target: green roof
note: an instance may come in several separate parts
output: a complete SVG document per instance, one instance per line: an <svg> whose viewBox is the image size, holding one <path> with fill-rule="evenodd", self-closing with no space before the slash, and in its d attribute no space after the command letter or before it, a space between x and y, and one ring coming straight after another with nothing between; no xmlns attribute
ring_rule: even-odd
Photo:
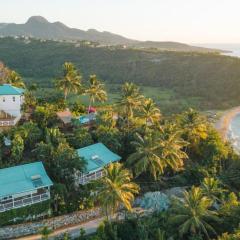
<svg viewBox="0 0 240 240"><path fill-rule="evenodd" d="M48 177L43 165L42 162L34 162L36 163L32 163L13 167L2 169L0 169L0 197L10 196L16 194L30 191L35 190L39 188L46 187L53 185L53 184L49 177Z"/></svg>
<svg viewBox="0 0 240 240"><path fill-rule="evenodd" d="M101 143L97 143L77 150L78 155L83 158L84 158L87 163L86 170L85 172L87 173L89 172L93 172L104 167L110 163L113 162L119 161L121 158L120 156L110 151L105 145Z"/></svg>
<svg viewBox="0 0 240 240"><path fill-rule="evenodd" d="M0 95L21 95L23 94L25 90L20 88L15 87L10 84L2 84L4 85L0 85Z"/></svg>

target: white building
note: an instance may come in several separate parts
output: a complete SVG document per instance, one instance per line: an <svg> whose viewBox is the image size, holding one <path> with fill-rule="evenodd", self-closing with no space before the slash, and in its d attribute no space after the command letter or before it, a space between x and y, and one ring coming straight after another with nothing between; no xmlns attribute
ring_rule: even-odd
<svg viewBox="0 0 240 240"><path fill-rule="evenodd" d="M24 102L24 89L18 88L13 86L9 84L2 84L4 85L0 85L0 126L11 126L16 124L21 117L21 109L22 105Z"/></svg>

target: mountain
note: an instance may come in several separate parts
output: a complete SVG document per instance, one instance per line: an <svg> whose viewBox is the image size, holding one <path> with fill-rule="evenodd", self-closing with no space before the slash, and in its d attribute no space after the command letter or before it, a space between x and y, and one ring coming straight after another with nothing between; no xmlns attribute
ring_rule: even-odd
<svg viewBox="0 0 240 240"><path fill-rule="evenodd" d="M62 40L85 40L99 43L103 45L127 45L128 47L139 48L155 48L163 50L184 51L217 52L215 51L221 52L221 50L212 49L206 48L196 47L185 44L174 42L165 42L141 41L129 39L122 36L105 31L104 32L100 32L94 29L90 29L86 31L74 28L69 27L60 22L55 22L51 23L46 19L40 16L34 16L29 18L25 24L5 23L0 23L0 36L25 36L43 39Z"/></svg>
<svg viewBox="0 0 240 240"><path fill-rule="evenodd" d="M118 44L131 44L138 41L131 40L123 37L119 35L113 34L109 32L100 32L94 29L90 29L86 31L68 27L61 22L57 22L51 23L43 17L39 16L34 16L29 18L25 24L17 24L13 23L9 24L0 24L0 35L5 36L26 36L44 39L69 40L85 40L102 43L103 44L117 45Z"/></svg>

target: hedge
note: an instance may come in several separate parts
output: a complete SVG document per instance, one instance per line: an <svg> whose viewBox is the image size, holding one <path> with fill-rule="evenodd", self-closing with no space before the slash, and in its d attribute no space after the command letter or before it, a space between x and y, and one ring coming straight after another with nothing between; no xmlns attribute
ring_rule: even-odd
<svg viewBox="0 0 240 240"><path fill-rule="evenodd" d="M14 209L4 212L0 213L0 226L8 225L14 223L14 224L36 219L46 215L50 215L50 200L35 204L28 206L27 206L20 208Z"/></svg>

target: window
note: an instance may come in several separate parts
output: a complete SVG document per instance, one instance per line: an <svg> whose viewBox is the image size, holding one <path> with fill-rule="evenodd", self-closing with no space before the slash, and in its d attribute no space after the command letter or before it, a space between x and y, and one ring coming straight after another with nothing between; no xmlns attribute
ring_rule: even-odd
<svg viewBox="0 0 240 240"><path fill-rule="evenodd" d="M15 102L16 98L15 100L15 95L13 98L13 102Z"/></svg>

